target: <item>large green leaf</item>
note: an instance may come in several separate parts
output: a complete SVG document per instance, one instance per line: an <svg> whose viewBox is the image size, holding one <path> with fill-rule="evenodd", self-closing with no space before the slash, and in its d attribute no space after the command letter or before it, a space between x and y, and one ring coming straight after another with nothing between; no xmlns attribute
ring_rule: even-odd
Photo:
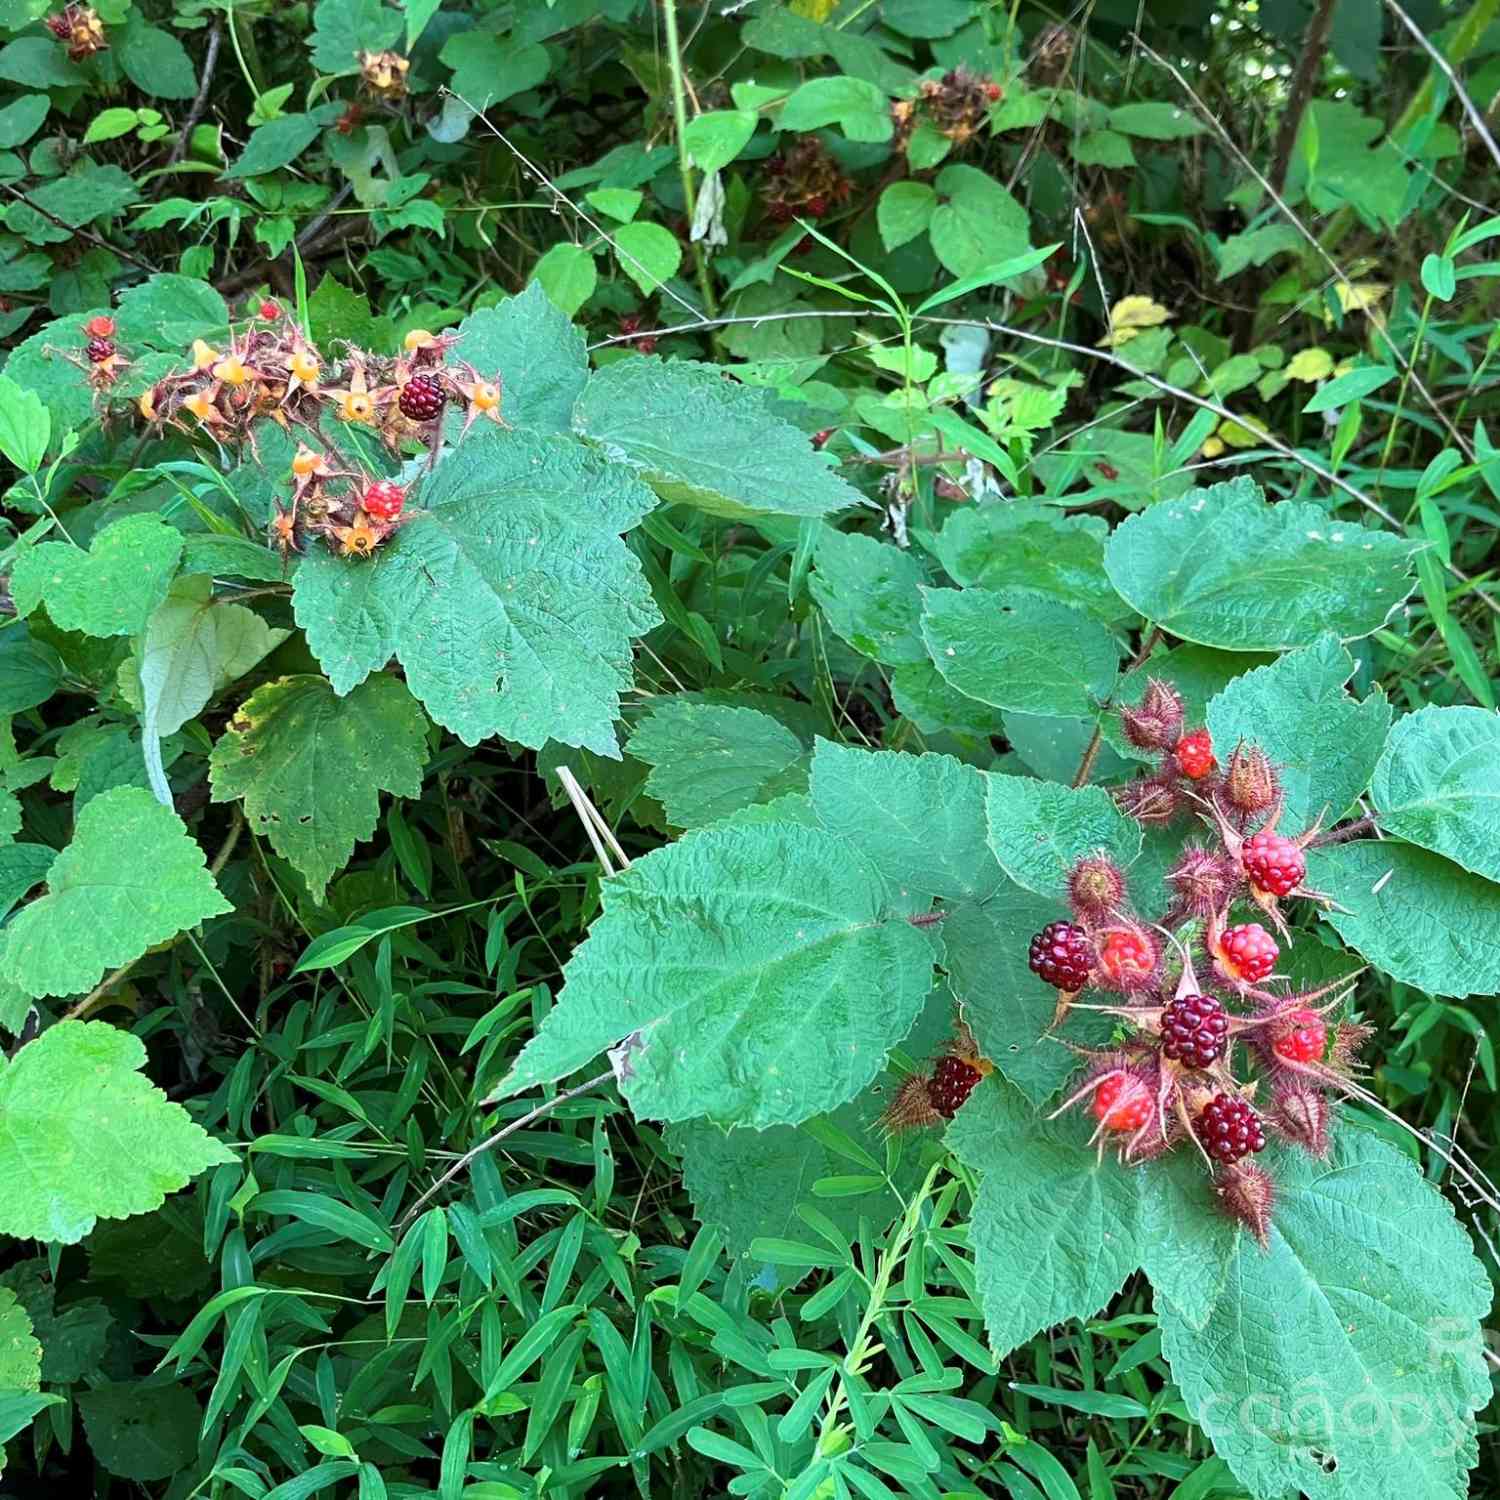
<svg viewBox="0 0 1500 1500"><path fill-rule="evenodd" d="M387 7L378 0L319 0L313 11L314 30L310 39L311 63L319 73L334 75L355 71L358 67L357 54L360 50L379 51L394 46L402 31L401 10Z"/></svg>
<svg viewBox="0 0 1500 1500"><path fill-rule="evenodd" d="M947 1131L948 1144L982 1178L970 1228L978 1295L993 1351L1002 1358L1029 1338L1065 1320L1088 1317L1101 1310L1139 1266L1139 1174L1122 1168L1111 1156L1099 1161L1085 1144L1086 1130L1076 1118L1048 1124L1022 1096L997 1080L978 1089Z"/></svg>
<svg viewBox="0 0 1500 1500"><path fill-rule="evenodd" d="M36 1391L40 1386L41 1347L34 1335L32 1320L12 1289L7 1286L0 1286L0 1392Z"/></svg>
<svg viewBox="0 0 1500 1500"><path fill-rule="evenodd" d="M1338 819L1368 786L1390 723L1390 704L1378 688L1361 701L1351 696L1344 687L1355 670L1355 662L1334 636L1324 636L1312 645L1234 679L1208 706L1207 720L1221 764L1241 741L1258 744L1278 767L1284 796L1283 832L1296 833L1322 814Z"/></svg>
<svg viewBox="0 0 1500 1500"><path fill-rule="evenodd" d="M1472 872L1500 882L1500 714L1478 708L1429 706L1402 718L1395 725L1374 772L1370 793L1384 830L1443 855Z"/></svg>
<svg viewBox="0 0 1500 1500"><path fill-rule="evenodd" d="M982 898L1003 882L1003 875L985 842L983 773L947 755L868 751L819 740L813 758L811 793L814 810L825 828L859 850L883 876L892 898L905 908L926 912L934 897L949 903Z"/></svg>
<svg viewBox="0 0 1500 1500"><path fill-rule="evenodd" d="M22 551L16 559L10 583L18 614L27 614L43 602L52 621L62 629L98 636L133 635L144 630L150 614L164 599L184 546L182 534L152 513L124 517L97 532L87 552L67 542L48 542Z"/></svg>
<svg viewBox="0 0 1500 1500"><path fill-rule="evenodd" d="M141 1040L106 1023L63 1021L24 1046L0 1066L0 1231L15 1237L76 1243L102 1218L121 1218L153 1209L207 1167L235 1162L234 1154L196 1125L181 1107L169 1101L140 1071L147 1057Z"/></svg>
<svg viewBox="0 0 1500 1500"><path fill-rule="evenodd" d="M50 866L47 892L18 912L11 921L0 976L32 996L67 995L88 989L109 969L140 957L147 949L212 916L232 910L206 868L203 854L177 815L140 788L124 787L97 795L79 814L72 840Z"/></svg>
<svg viewBox="0 0 1500 1500"><path fill-rule="evenodd" d="M814 554L814 567L808 585L830 628L857 650L874 659L891 665L926 662L927 655L920 631L920 586L925 580L920 562L910 551L861 533L844 533L829 527L820 531Z"/></svg>
<svg viewBox="0 0 1500 1500"><path fill-rule="evenodd" d="M1065 895L1067 873L1079 859L1101 851L1109 855L1121 866L1128 865L1141 852L1141 825L1122 814L1106 790L1098 787L1076 788L1029 778L992 773L987 776L987 816L990 846L1004 871L1021 886L1058 901Z"/></svg>
<svg viewBox="0 0 1500 1500"><path fill-rule="evenodd" d="M404 666L408 684L434 718L470 745L497 733L535 748L552 739L614 757L619 696L631 683L631 642L660 621L637 561L621 538L654 504L651 493L625 470L567 438L493 430L474 433L444 460L413 497L421 509L372 560L349 560L320 547L308 552L294 582L294 613L337 693L347 693L395 654Z"/></svg>
<svg viewBox="0 0 1500 1500"><path fill-rule="evenodd" d="M980 588L957 590L924 588L922 630L931 660L948 683L962 693L992 706L1026 712L1071 716L1087 716L1110 694L1118 669L1118 651L1113 638L1097 618L1039 594L1021 590L996 592Z"/></svg>
<svg viewBox="0 0 1500 1500"><path fill-rule="evenodd" d="M614 362L592 377L577 404L573 422L580 432L622 453L665 500L688 502L715 514L740 519L763 514L814 516L869 503L834 472L801 431L772 412L772 392L740 385L714 366L647 356Z"/></svg>
<svg viewBox="0 0 1500 1500"><path fill-rule="evenodd" d="M705 829L651 853L603 885L604 910L567 965L563 994L501 1088L505 1095L568 1075L634 1032L635 1042L620 1062L623 1090L639 1115L670 1120L704 1117L758 1128L797 1122L845 1103L873 1080L889 1048L908 1033L932 985L932 948L923 934L891 909L883 881L856 849L823 830L772 822Z"/></svg>
<svg viewBox="0 0 1500 1500"><path fill-rule="evenodd" d="M1314 1500L1459 1500L1468 1493L1467 1470L1477 1459L1473 1414L1492 1394L1479 1322L1490 1306L1491 1286L1451 1208L1405 1154L1347 1121L1336 1130L1331 1159L1322 1162L1292 1150L1273 1151L1263 1159L1278 1184L1268 1251L1241 1231L1236 1252L1222 1273L1216 1249L1208 1246L1201 1274L1222 1287L1206 1317L1194 1322L1168 1297L1158 1301L1164 1349L1185 1402L1241 1483L1259 1500L1299 1494Z"/></svg>
<svg viewBox="0 0 1500 1500"><path fill-rule="evenodd" d="M1142 615L1171 634L1202 644L1234 650L1282 650L1310 644L1329 630L1346 640L1377 630L1412 590L1411 559L1418 545L1392 534L1333 519L1321 506L1299 502L1267 503L1253 480L1238 478L1152 506L1120 523L1106 548L1105 567L1117 591Z"/></svg>
<svg viewBox="0 0 1500 1500"><path fill-rule="evenodd" d="M932 249L943 266L955 277L968 277L1030 250L1028 214L1022 204L992 176L976 167L950 164L940 171L934 184L940 201L932 214L929 230Z"/></svg>
<svg viewBox="0 0 1500 1500"><path fill-rule="evenodd" d="M935 553L950 576L962 586L995 589L1021 588L1041 593L1114 622L1130 614L1108 579L1103 562L1108 523L1094 516L1069 516L1042 504L1016 502L955 508L935 540Z"/></svg>
<svg viewBox="0 0 1500 1500"><path fill-rule="evenodd" d="M497 306L472 312L459 326L452 356L472 364L487 380L500 376L503 414L511 426L549 432L569 431L573 407L589 379L588 362L582 331L559 311L540 286L534 284ZM449 418L450 426L463 420L456 410Z"/></svg>
<svg viewBox="0 0 1500 1500"><path fill-rule="evenodd" d="M315 899L322 900L329 879L348 862L357 841L369 838L376 828L381 790L402 797L418 797L427 753L425 715L401 681L379 672L341 699L322 676L289 676L261 686L243 703L212 752L210 774L215 802L243 798L247 820L304 876Z"/></svg>
<svg viewBox="0 0 1500 1500"><path fill-rule="evenodd" d="M629 753L653 767L644 784L648 793L661 801L673 826L690 830L727 816L752 803L760 803L805 785L805 769L797 766L806 753L802 742L778 720L751 707L662 699L638 723L629 742Z"/></svg>
<svg viewBox="0 0 1500 1500"><path fill-rule="evenodd" d="M1401 981L1433 994L1455 997L1500 994L1500 887L1426 850L1393 838L1355 842L1309 851L1309 885L1332 896L1341 908L1323 914L1345 941L1373 965Z"/></svg>
<svg viewBox="0 0 1500 1500"><path fill-rule="evenodd" d="M143 1385L134 1381L102 1386L80 1395L78 1402L90 1448L103 1469L126 1480L145 1481L168 1479L186 1470L191 1464L197 1449L196 1439L203 1412L191 1389L185 1384Z"/></svg>

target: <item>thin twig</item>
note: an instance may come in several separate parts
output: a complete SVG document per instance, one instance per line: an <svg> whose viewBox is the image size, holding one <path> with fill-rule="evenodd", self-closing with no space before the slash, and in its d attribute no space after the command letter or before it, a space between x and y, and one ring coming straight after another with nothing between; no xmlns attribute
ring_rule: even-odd
<svg viewBox="0 0 1500 1500"><path fill-rule="evenodd" d="M185 155L190 137L205 109L216 68L223 35L221 19L215 18L208 37L199 90L190 108L180 132L166 163L168 167L175 165Z"/></svg>
<svg viewBox="0 0 1500 1500"><path fill-rule="evenodd" d="M71 225L35 203L24 193L9 183L0 183L0 188L58 228L66 232L70 238L75 236L126 261L151 275L159 274L156 268L130 251L106 241L85 227Z"/></svg>
<svg viewBox="0 0 1500 1500"><path fill-rule="evenodd" d="M511 1122L462 1155L417 1199L396 1224L393 1232L399 1235L423 1206L451 1181L465 1170L471 1162L523 1127L544 1116L562 1104L590 1091L615 1077L614 1069L610 1068L586 1082L544 1101L522 1116Z"/></svg>
<svg viewBox="0 0 1500 1500"><path fill-rule="evenodd" d="M65 1013L63 1020L81 1019L92 1011L107 994L125 977L131 972L139 961L139 957L119 967L104 978L92 990ZM209 867L211 876L217 877L232 854L244 829L245 821L242 809L236 805L230 829Z"/></svg>
<svg viewBox="0 0 1500 1500"><path fill-rule="evenodd" d="M1319 0L1302 40L1302 50L1288 95L1275 146L1270 182L1277 195L1283 191L1293 151L1304 114L1316 84L1326 50L1337 0Z"/></svg>
<svg viewBox="0 0 1500 1500"><path fill-rule="evenodd" d="M561 765L556 773L583 826L598 861L606 876L614 874L615 870L609 852L602 841L594 820L590 817L588 800L569 768Z"/></svg>
<svg viewBox="0 0 1500 1500"><path fill-rule="evenodd" d="M1476 131L1496 164L1500 167L1500 150L1486 124L1483 115L1458 77L1453 67L1395 0L1386 0L1386 4L1416 41L1427 53L1435 66L1446 76Z"/></svg>

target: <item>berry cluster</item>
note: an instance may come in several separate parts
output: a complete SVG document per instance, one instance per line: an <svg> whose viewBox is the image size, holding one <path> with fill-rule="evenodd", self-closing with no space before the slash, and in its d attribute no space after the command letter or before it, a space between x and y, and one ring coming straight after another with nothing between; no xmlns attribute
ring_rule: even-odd
<svg viewBox="0 0 1500 1500"><path fill-rule="evenodd" d="M972 1031L960 1019L956 1024L954 1036L926 1071L909 1075L882 1115L882 1127L891 1133L944 1124L951 1121L981 1080L993 1071L993 1064L982 1057Z"/></svg>
<svg viewBox="0 0 1500 1500"><path fill-rule="evenodd" d="M76 63L108 47L101 17L93 8L70 2L62 11L45 17L45 25L56 39L66 44L68 58Z"/></svg>
<svg viewBox="0 0 1500 1500"><path fill-rule="evenodd" d="M271 421L305 439L293 461L290 503L278 506L271 524L271 542L284 554L301 550L306 535L322 535L341 555L368 557L400 523L406 494L401 487L352 469L323 430L330 420L371 429L394 455L436 448L442 439L442 418L450 403L465 408L460 440L478 420L503 426L501 377L487 378L471 365L447 358L456 338L415 329L406 335L400 355L383 356L350 346L344 361L331 365L275 299L264 299L222 348L195 339L182 368L151 384L134 402L149 431L171 427L255 448L259 423ZM116 345L116 321L106 313L85 322L83 349L61 351L82 368L100 400L107 402L122 371L131 366ZM347 481L342 491L329 482Z"/></svg>
<svg viewBox="0 0 1500 1500"><path fill-rule="evenodd" d="M1210 837L1187 844L1164 879L1171 896L1158 921L1144 921L1129 906L1123 873L1103 854L1080 859L1068 876L1071 919L1050 923L1030 941L1029 967L1059 994L1058 1022L1087 990L1114 991L1114 997L1087 1006L1119 1019L1123 1028L1108 1051L1081 1050L1084 1074L1059 1111L1084 1103L1093 1118L1100 1151L1112 1139L1126 1163L1146 1161L1188 1141L1213 1170L1218 1201L1265 1244L1275 1199L1274 1181L1253 1159L1273 1134L1322 1157L1329 1150L1330 1094L1357 1094L1356 1057L1368 1033L1363 1026L1326 1018L1350 996L1351 979L1299 994L1275 978L1282 945L1261 921L1233 920L1237 904L1254 903L1285 942L1291 937L1279 904L1292 897L1327 900L1305 886L1305 849L1317 832L1316 825L1294 839L1276 831L1283 804L1276 769L1258 747L1240 745L1221 771L1205 729L1184 733L1182 700L1171 685L1153 679L1140 705L1121 713L1131 742L1161 752L1162 764L1120 797L1121 807L1152 823L1196 804ZM1257 1076L1245 1082L1238 1043L1243 1042Z"/></svg>
<svg viewBox="0 0 1500 1500"><path fill-rule="evenodd" d="M762 170L761 191L769 218L775 223L785 223L797 216L819 219L847 201L853 190L853 183L815 135L801 136L784 151L767 159Z"/></svg>
<svg viewBox="0 0 1500 1500"><path fill-rule="evenodd" d="M1003 90L997 83L965 66L958 66L937 79L925 79L919 85L914 99L897 101L892 110L898 148L904 150L917 123L929 125L961 149L975 139L988 119L990 110L1002 99Z"/></svg>

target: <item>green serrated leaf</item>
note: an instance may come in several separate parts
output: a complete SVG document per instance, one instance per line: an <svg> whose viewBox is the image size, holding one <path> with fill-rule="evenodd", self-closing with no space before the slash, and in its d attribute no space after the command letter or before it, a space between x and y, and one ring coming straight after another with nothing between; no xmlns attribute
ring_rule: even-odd
<svg viewBox="0 0 1500 1500"><path fill-rule="evenodd" d="M1471 872L1500 883L1500 716L1481 708L1428 706L1398 720L1375 769L1370 792L1383 830L1442 855Z"/></svg>
<svg viewBox="0 0 1500 1500"><path fill-rule="evenodd" d="M1329 630L1345 640L1366 636L1381 626L1413 589L1410 565L1414 544L1391 534L1332 519L1319 505L1289 501L1270 506L1252 480L1240 478L1150 506L1117 527L1106 549L1105 566L1114 588L1144 617L1183 639L1232 650L1283 650L1310 644Z"/></svg>
<svg viewBox="0 0 1500 1500"><path fill-rule="evenodd" d="M31 1318L10 1286L0 1286L0 1393L36 1391L40 1387L41 1346L35 1337Z"/></svg>
<svg viewBox="0 0 1500 1500"><path fill-rule="evenodd" d="M805 784L805 769L796 769L806 753L802 742L778 720L751 707L689 702L669 698L657 701L637 725L628 744L629 754L653 767L645 783L647 792L662 802L672 826L689 830L728 816L748 805L767 801Z"/></svg>
<svg viewBox="0 0 1500 1500"><path fill-rule="evenodd" d="M165 598L183 548L182 534L151 513L125 517L98 532L87 552L67 542L46 542L18 554L10 582L18 613L27 614L43 602L52 621L61 628L101 637L138 634L145 629L149 616Z"/></svg>
<svg viewBox="0 0 1500 1500"><path fill-rule="evenodd" d="M15 1237L74 1243L90 1232L98 1218L117 1219L151 1210L209 1166L232 1163L235 1155L195 1124L181 1107L169 1101L140 1071L147 1053L141 1040L102 1022L63 1021L19 1049L0 1069L0 1231Z"/></svg>
<svg viewBox="0 0 1500 1500"><path fill-rule="evenodd" d="M588 381L589 369L583 334L552 302L539 286L533 285L497 306L474 312L459 325L453 355L475 366L486 378L500 377L505 420L513 427L561 433L570 429L573 407ZM456 412L449 422L462 422Z"/></svg>
<svg viewBox="0 0 1500 1500"><path fill-rule="evenodd" d="M1039 594L1017 589L1000 592L977 588L961 590L923 588L922 631L931 660L945 680L961 693L993 706L1025 712L1087 716L1110 694L1118 669L1118 649L1112 636L1096 618Z"/></svg>
<svg viewBox="0 0 1500 1500"><path fill-rule="evenodd" d="M841 532L827 526L819 531L814 554L814 570L809 576L809 589L832 630L862 653L887 664L927 662L927 652L920 633L920 585L925 581L921 564L912 552L864 534Z"/></svg>
<svg viewBox="0 0 1500 1500"><path fill-rule="evenodd" d="M1099 517L1064 515L1054 508L1022 501L1008 504L958 508L951 514L936 539L935 552L946 571L959 585L999 590L1015 587L1040 593L1114 623L1130 613L1111 585L1103 567L1108 525Z"/></svg>
<svg viewBox="0 0 1500 1500"><path fill-rule="evenodd" d="M1284 797L1283 830L1298 833L1322 814L1326 823L1338 819L1368 785L1390 723L1391 708L1381 689L1360 701L1345 690L1357 664L1335 637L1325 636L1314 644L1234 679L1207 707L1207 723L1222 764L1240 741L1258 744L1278 767Z"/></svg>
<svg viewBox="0 0 1500 1500"><path fill-rule="evenodd" d="M0 976L35 997L72 994L88 989L109 969L140 957L147 949L212 916L232 910L206 868L204 856L177 815L140 788L124 787L97 795L78 816L73 839L50 866L47 893L25 907L12 918Z"/></svg>
<svg viewBox="0 0 1500 1500"><path fill-rule="evenodd" d="M1298 1493L1316 1500L1393 1500L1417 1496L1457 1500L1468 1492L1467 1470L1477 1459L1473 1413L1490 1400L1491 1388L1479 1323L1491 1302L1491 1286L1451 1208L1406 1155L1366 1131L1345 1123L1336 1129L1331 1159L1323 1162L1291 1149L1273 1151L1265 1161L1277 1184L1269 1247L1264 1251L1243 1231L1207 1317L1190 1322L1169 1298L1158 1303L1165 1352L1184 1399L1242 1485L1262 1500ZM1209 1279L1218 1278L1216 1254L1202 1268Z"/></svg>
<svg viewBox="0 0 1500 1500"><path fill-rule="evenodd" d="M621 1056L622 1087L638 1115L667 1121L701 1117L759 1128L798 1122L850 1100L878 1074L887 1050L909 1031L931 987L932 949L923 934L890 909L882 880L858 851L824 831L779 822L705 829L644 857L603 885L604 911L568 964L564 991L501 1089L507 1095L569 1074L629 1035L635 1042Z"/></svg>
<svg viewBox="0 0 1500 1500"><path fill-rule="evenodd" d="M978 1293L992 1350L1001 1358L1036 1334L1066 1320L1091 1316L1101 1310L1140 1264L1139 1172L1122 1168L1111 1156L1098 1159L1086 1144L1086 1132L1079 1120L1047 1123L1015 1091L998 1081L978 1088L948 1130L947 1143L982 1179L970 1229Z"/></svg>
<svg viewBox="0 0 1500 1500"><path fill-rule="evenodd" d="M619 695L632 683L631 641L660 622L638 562L620 538L652 508L652 495L627 472L567 438L489 430L475 432L442 462L416 495L422 510L371 560L353 561L316 548L300 563L294 585L294 613L337 693L347 693L395 654L405 668L408 684L433 717L470 745L497 733L535 748L552 739L615 757Z"/></svg>
<svg viewBox="0 0 1500 1500"><path fill-rule="evenodd" d="M1432 994L1459 998L1500 993L1500 947L1493 935L1500 930L1500 887L1426 850L1390 837L1310 850L1308 884L1332 897L1342 908L1323 913L1323 917L1364 959L1397 979Z"/></svg>
<svg viewBox="0 0 1500 1500"><path fill-rule="evenodd" d="M321 902L328 882L349 860L356 842L371 837L378 821L380 791L403 797L419 796L426 757L426 717L403 683L383 672L372 677L341 699L322 676L286 677L260 687L241 706L211 753L210 774L215 802L243 798L247 820L304 876L315 899Z"/></svg>
<svg viewBox="0 0 1500 1500"><path fill-rule="evenodd" d="M573 414L576 428L588 437L619 449L665 500L688 502L710 512L738 520L763 514L815 516L866 503L861 495L833 472L802 431L774 414L772 392L741 386L710 365L645 356L614 362L591 378Z"/></svg>
<svg viewBox="0 0 1500 1500"><path fill-rule="evenodd" d="M1064 897L1068 872L1081 857L1101 852L1108 854L1121 866L1129 865L1141 851L1141 825L1121 813L1107 791L1097 786L1076 788L1030 778L991 773L987 777L987 816L990 846L1005 873L1025 888L1058 901Z"/></svg>

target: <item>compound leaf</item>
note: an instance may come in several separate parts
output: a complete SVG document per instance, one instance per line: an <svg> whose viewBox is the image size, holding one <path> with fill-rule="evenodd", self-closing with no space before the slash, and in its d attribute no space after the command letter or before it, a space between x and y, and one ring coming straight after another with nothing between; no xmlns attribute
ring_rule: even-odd
<svg viewBox="0 0 1500 1500"><path fill-rule="evenodd" d="M1144 617L1181 639L1232 650L1282 650L1310 644L1330 630L1346 641L1377 630L1412 590L1411 559L1418 545L1389 533L1335 520L1316 504L1289 501L1268 505L1255 482L1243 477L1152 505L1117 526L1105 551L1105 568L1116 590Z"/></svg>
<svg viewBox="0 0 1500 1500"><path fill-rule="evenodd" d="M51 619L59 628L102 637L139 634L153 611L165 598L183 548L183 535L151 513L129 516L100 530L87 552L67 542L48 542L19 552L10 582L18 614L26 615L43 602Z"/></svg>
<svg viewBox="0 0 1500 1500"><path fill-rule="evenodd" d="M315 899L322 900L328 881L349 860L357 841L369 838L376 828L381 790L402 797L418 797L426 755L426 717L401 681L380 672L340 699L323 677L304 675L283 678L258 688L240 708L212 752L210 774L215 802L242 797L252 828L268 837L276 851L302 873Z"/></svg>
<svg viewBox="0 0 1500 1500"><path fill-rule="evenodd" d="M665 500L687 502L712 513L739 520L760 515L822 516L834 510L867 504L859 492L837 476L800 430L773 413L771 392L741 385L710 365L645 356L614 362L591 378L573 414L576 430L620 452Z"/></svg>
<svg viewBox="0 0 1500 1500"><path fill-rule="evenodd" d="M659 700L637 725L629 743L629 753L652 767L645 784L647 792L662 802L671 824L689 830L728 816L747 805L764 802L805 785L805 772L795 769L806 754L801 740L775 718L750 707L690 702L670 698Z"/></svg>
<svg viewBox="0 0 1500 1500"><path fill-rule="evenodd" d="M1138 1174L1124 1169L1110 1156L1098 1160L1085 1143L1086 1131L1077 1119L1055 1125L1041 1120L1029 1102L997 1079L976 1089L947 1132L947 1143L982 1179L970 1229L978 1294L992 1348L999 1359L1034 1335L1065 1320L1088 1317L1102 1310L1140 1263Z"/></svg>
<svg viewBox="0 0 1500 1500"><path fill-rule="evenodd" d="M133 961L153 946L212 916L232 910L206 868L203 854L176 813L138 787L120 787L93 798L78 816L72 841L56 858L47 874L48 891L18 912L10 923L0 976L32 996L67 995L88 989L110 968Z"/></svg>
<svg viewBox="0 0 1500 1500"><path fill-rule="evenodd" d="M615 758L619 695L631 683L631 642L660 621L638 562L620 538L652 508L652 495L633 476L569 439L524 432L478 431L445 459L418 493L421 510L371 561L350 561L314 548L298 568L294 586L294 614L337 693L346 694L395 653L405 669L408 683L431 715L469 745L498 734L537 749L550 738Z"/></svg>
<svg viewBox="0 0 1500 1500"><path fill-rule="evenodd" d="M702 1117L759 1128L798 1122L848 1101L876 1077L888 1049L908 1033L932 985L932 948L922 933L891 911L880 875L856 850L823 830L779 822L705 829L645 856L603 885L604 911L568 963L561 997L501 1088L505 1095L565 1076L632 1032L640 1034L619 1063L623 1089L637 1114L666 1121Z"/></svg>
<svg viewBox="0 0 1500 1500"><path fill-rule="evenodd" d="M967 696L999 708L1063 716L1085 716L1094 712L1097 702L1108 697L1118 672L1118 651L1112 636L1097 617L1026 590L993 591L981 588L958 590L923 588L922 632L931 660L948 684Z"/></svg>
<svg viewBox="0 0 1500 1500"><path fill-rule="evenodd" d="M1164 1350L1184 1399L1238 1479L1258 1500L1301 1494L1313 1500L1401 1500L1405 1497L1457 1500L1468 1493L1467 1470L1477 1459L1473 1412L1491 1398L1480 1321L1490 1306L1491 1286L1450 1206L1407 1156L1363 1129L1343 1121L1326 1162L1292 1150L1274 1151L1266 1160L1278 1187L1267 1251L1243 1231L1221 1277L1212 1250L1202 1273L1222 1286L1206 1318L1190 1322L1170 1297L1157 1300Z"/></svg>
<svg viewBox="0 0 1500 1500"><path fill-rule="evenodd" d="M210 1166L233 1163L234 1154L199 1127L140 1072L148 1054L140 1039L103 1022L61 1021L0 1064L0 1231L15 1237L74 1243L90 1232L99 1218L122 1218L159 1207L168 1195Z"/></svg>
<svg viewBox="0 0 1500 1500"><path fill-rule="evenodd" d="M1397 721L1376 767L1370 789L1382 829L1447 857L1467 870L1500 882L1500 715L1481 708L1428 706Z"/></svg>
<svg viewBox="0 0 1500 1500"><path fill-rule="evenodd" d="M1311 646L1286 654L1273 664L1237 676L1208 706L1207 720L1221 764L1241 740L1258 744L1278 767L1284 796L1283 831L1298 832L1321 814L1337 819L1368 785L1390 723L1391 708L1382 690L1375 690L1361 702L1345 689L1356 663L1334 636L1324 636Z"/></svg>
<svg viewBox="0 0 1500 1500"><path fill-rule="evenodd" d="M1371 964L1399 980L1429 993L1457 998L1500 993L1500 945L1493 936L1500 931L1500 887L1434 854L1396 839L1358 841L1309 851L1309 885L1330 895L1343 909L1324 912L1324 919Z"/></svg>

